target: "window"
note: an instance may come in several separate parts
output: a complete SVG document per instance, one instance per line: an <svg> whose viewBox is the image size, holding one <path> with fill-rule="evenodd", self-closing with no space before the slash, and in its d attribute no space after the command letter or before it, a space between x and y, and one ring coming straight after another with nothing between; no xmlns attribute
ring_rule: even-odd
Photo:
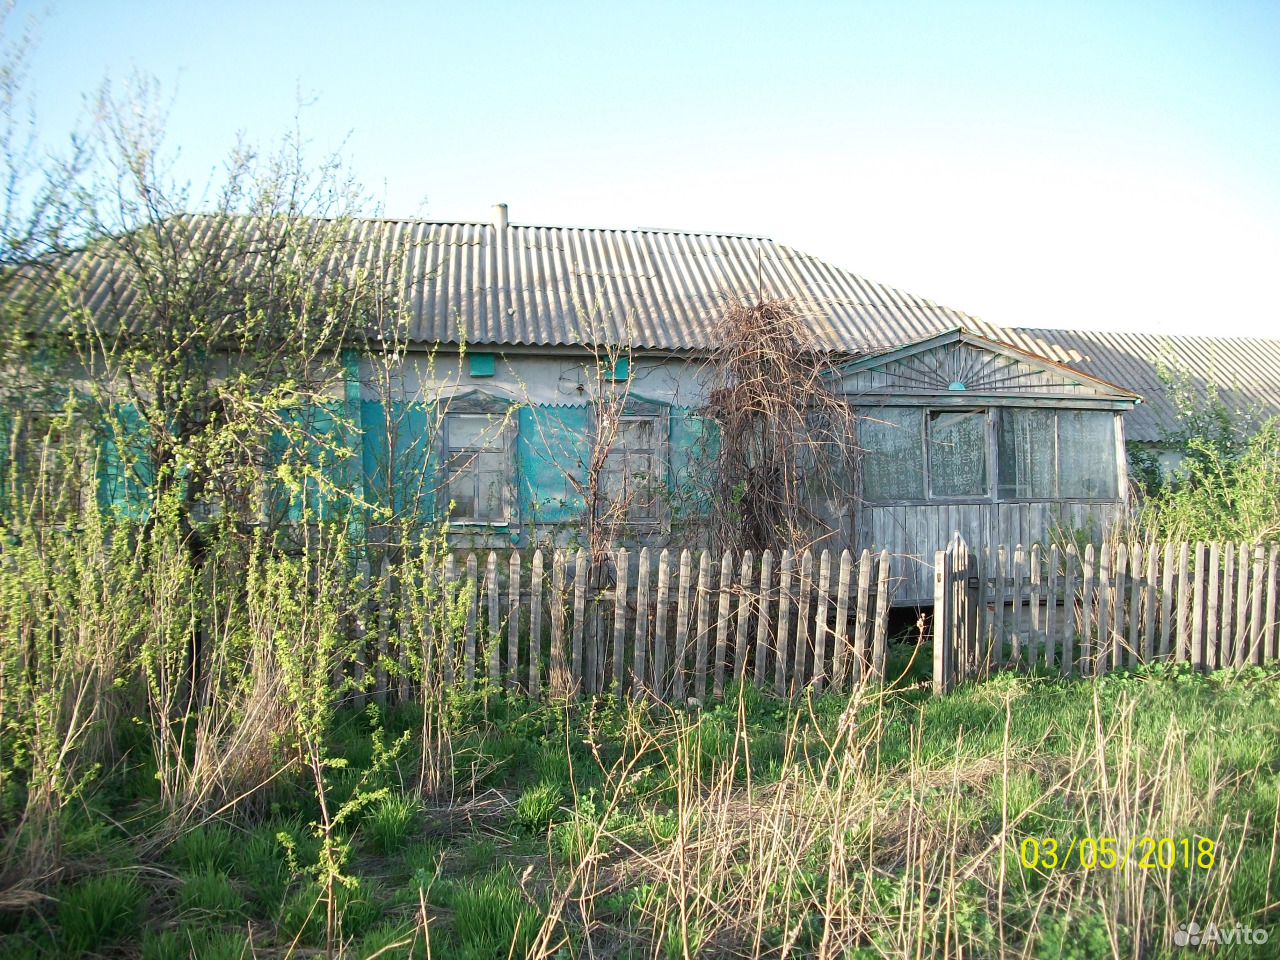
<svg viewBox="0 0 1280 960"><path fill-rule="evenodd" d="M859 445L866 454L860 461L864 496L873 501L913 500L924 499L924 476L921 410L914 408L887 407L877 410L861 419L859 425Z"/></svg>
<svg viewBox="0 0 1280 960"><path fill-rule="evenodd" d="M1055 498L1057 494L1057 473L1056 446L1057 414L1053 411L1029 409L1007 409L1000 411L997 445L998 494L1003 499L1022 499Z"/></svg>
<svg viewBox="0 0 1280 960"><path fill-rule="evenodd" d="M612 507L615 519L634 524L657 524L661 522L662 495L666 492L665 439L666 417L624 415L620 420L616 436L606 458L601 477L603 494Z"/></svg>
<svg viewBox="0 0 1280 960"><path fill-rule="evenodd" d="M449 521L465 523L504 524L513 520L513 492L514 468L510 417L500 413L455 412L451 409L444 419L444 499L449 507Z"/></svg>
<svg viewBox="0 0 1280 960"><path fill-rule="evenodd" d="M1029 409L1005 409L1000 411L997 441L998 492L1001 499L1116 499L1118 483L1115 444L1115 416L1112 412L1091 410L1053 411Z"/></svg>
<svg viewBox="0 0 1280 960"><path fill-rule="evenodd" d="M1060 496L1065 498L1114 499L1118 496L1118 483L1116 453L1115 415L1108 411L1063 411L1058 414L1058 435L1060 474Z"/></svg>
<svg viewBox="0 0 1280 960"><path fill-rule="evenodd" d="M982 498L990 496L987 460L987 427L988 413L985 409L935 410L907 407L883 407L864 417L860 424L860 445L865 452L861 467L864 496L869 500L885 502L904 500Z"/></svg>
<svg viewBox="0 0 1280 960"><path fill-rule="evenodd" d="M987 475L987 441L986 426L988 418L987 410L929 410L927 420L927 450L931 497L941 499L984 497L989 495Z"/></svg>
<svg viewBox="0 0 1280 960"><path fill-rule="evenodd" d="M995 418L995 492L1000 500L1065 499L1114 500L1119 496L1116 444L1116 414L1110 410L1062 410L1004 407L995 409L929 409L901 406L865 410L859 422L859 444L863 452L860 468L864 499L880 503L925 500L987 499L992 495L988 424Z"/></svg>

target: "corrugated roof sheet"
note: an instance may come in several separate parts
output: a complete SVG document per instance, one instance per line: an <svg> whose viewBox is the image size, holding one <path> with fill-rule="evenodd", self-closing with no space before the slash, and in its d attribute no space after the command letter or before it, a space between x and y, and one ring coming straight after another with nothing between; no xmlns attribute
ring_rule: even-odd
<svg viewBox="0 0 1280 960"><path fill-rule="evenodd" d="M727 298L793 297L807 314L818 347L853 356L878 352L957 328L966 329L1061 363L1139 394L1145 400L1126 417L1130 439L1154 441L1175 425L1175 412L1158 372L1162 361L1186 370L1202 393L1215 382L1228 402L1267 415L1280 414L1280 341L1251 338L1187 337L999 327L918 296L870 280L765 237L652 229L614 229L396 220L362 220L351 224L350 242L335 246L328 272L359 266L377 273L402 265L411 336L416 342L530 346L566 346L624 342L636 348L695 351L714 347L715 316ZM257 257L270 256L280 249L280 223L256 232L229 228L226 220L187 216L172 240L180 248ZM83 250L66 264L82 276L81 301L92 309L127 314L132 295L125 270Z"/></svg>
<svg viewBox="0 0 1280 960"><path fill-rule="evenodd" d="M1231 407L1266 417L1280 415L1280 339L1184 336L1049 329L1002 328L996 338L1131 390L1144 400L1125 416L1127 438L1155 443L1177 426L1176 410L1159 372L1163 369L1186 371L1191 388L1204 398L1210 385L1216 385L1223 400Z"/></svg>
<svg viewBox="0 0 1280 960"><path fill-rule="evenodd" d="M642 229L609 229L510 225L501 232L491 223L446 223L411 221L369 221L358 225L363 243L405 259L415 340L422 342L493 344L553 346L624 341L638 348L697 350L714 346L714 316L728 297L794 297L810 316L817 345L835 351L857 353L887 347L959 326L986 331L993 329L965 314L872 281L763 237Z"/></svg>

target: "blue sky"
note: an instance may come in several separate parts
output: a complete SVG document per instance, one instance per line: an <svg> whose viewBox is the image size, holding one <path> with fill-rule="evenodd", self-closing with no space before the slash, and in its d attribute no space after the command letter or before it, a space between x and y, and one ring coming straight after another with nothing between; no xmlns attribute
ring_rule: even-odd
<svg viewBox="0 0 1280 960"><path fill-rule="evenodd" d="M135 69L155 76L172 98L167 135L184 175L203 184L242 130L251 140L272 143L291 125L298 91L311 101L302 122L318 153L340 145L389 216L485 220L492 202L507 201L513 222L676 227L768 235L858 272L1003 324L1280 336L1280 3L1035 3L497 3L30 3L19 0L18 13L40 17L31 77L46 138L69 128L104 77L123 80Z"/></svg>

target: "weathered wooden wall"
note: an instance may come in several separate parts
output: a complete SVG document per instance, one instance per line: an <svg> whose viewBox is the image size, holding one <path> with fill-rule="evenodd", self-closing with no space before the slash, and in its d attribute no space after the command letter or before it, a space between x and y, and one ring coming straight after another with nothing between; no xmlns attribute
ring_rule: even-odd
<svg viewBox="0 0 1280 960"><path fill-rule="evenodd" d="M1120 502L1057 501L999 502L986 501L860 506L856 546L888 551L892 558L892 576L896 584L895 604L928 604L933 598L933 560L935 551L949 543L956 534L971 545L1049 543L1056 531L1084 530L1101 539L1124 508Z"/></svg>

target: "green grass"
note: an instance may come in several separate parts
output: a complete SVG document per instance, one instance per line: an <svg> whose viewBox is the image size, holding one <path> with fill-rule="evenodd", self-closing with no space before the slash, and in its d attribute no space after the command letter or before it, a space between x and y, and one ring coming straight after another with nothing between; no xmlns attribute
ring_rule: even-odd
<svg viewBox="0 0 1280 960"><path fill-rule="evenodd" d="M1280 925L1272 843L1280 781L1280 676L1258 669L1203 677L1176 666L1150 668L1087 682L1005 674L939 699L908 689L865 700L850 714L848 698L833 694L781 703L750 688L695 715L634 712L608 701L592 713L498 697L465 707L450 746L461 779L451 796L433 797L429 822L411 776L420 760L413 740L397 764L365 782L391 791L338 829L346 883L336 887L347 956L427 955L418 898L428 900L432 956L471 958L523 955L556 894L579 865L588 864L590 919L573 899L555 933L569 955L581 955L588 922L593 950L622 956L721 956L729 943L741 955L816 952L827 934L827 898L847 896L875 916L874 945L850 946L847 957L905 957L907 937L952 938L974 956L999 956L1006 942L1037 957L1102 959L1108 929L1144 955L1161 956L1159 943L1139 939L1174 917L1195 914L1222 876L1221 916ZM137 773L112 770L70 825L77 858L105 869L54 891L57 901L5 918L3 957L94 954L168 959L278 955L295 939L308 952L324 945L324 908L314 876L321 852L312 822L319 808L298 788L274 798L271 811L193 828L155 855L135 791L111 782ZM1117 823L1166 835L1213 835L1227 852L1220 875L1177 874L1169 902L1142 891L1144 920L1113 923L1119 875L1027 872L1018 861L1017 843L1026 836L1083 837L1118 829ZM335 806L358 785L376 755L368 716L345 712L335 731L334 748L354 765L334 773ZM768 843L779 796L785 797L787 860L773 877L745 852ZM950 861L969 869L948 887L944 924L936 886L923 893L908 862L939 871ZM387 738L416 728L421 716L409 708L382 716ZM695 897L672 883L678 850L702 888ZM1029 905L1069 890L1077 898L1063 914ZM277 834L293 837L295 874ZM1132 770L1142 770L1141 789L1123 787ZM988 883L1003 870L1003 895ZM1008 820L1009 842L993 841Z"/></svg>
<svg viewBox="0 0 1280 960"><path fill-rule="evenodd" d="M135 877L129 874L109 873L88 878L66 889L60 898L57 909L57 917L61 943L71 952L85 953L96 952L107 946L136 937L141 928L141 910L145 891Z"/></svg>
<svg viewBox="0 0 1280 960"><path fill-rule="evenodd" d="M365 821L369 845L377 853L385 855L401 848L410 836L420 826L422 815L422 804L418 797L399 793L393 793L377 802L370 808Z"/></svg>
<svg viewBox="0 0 1280 960"><path fill-rule="evenodd" d="M479 878L459 880L441 889L441 903L452 911L453 917L450 931L452 944L450 955L463 960L477 960L508 955L509 950L515 957L523 957L541 926L542 914L540 909L523 895L510 871L500 871L491 875Z"/></svg>
<svg viewBox="0 0 1280 960"><path fill-rule="evenodd" d="M559 784L543 782L527 789L518 798L513 816L513 822L516 827L532 835L544 835L553 822L558 818L563 800L563 793Z"/></svg>
<svg viewBox="0 0 1280 960"><path fill-rule="evenodd" d="M238 919L246 913L248 905L244 896L225 873L205 870L183 877L177 898L184 923L193 924L204 922L224 922Z"/></svg>
<svg viewBox="0 0 1280 960"><path fill-rule="evenodd" d="M335 891L343 938L359 938L384 916L388 892L374 879L357 879L348 884L337 884ZM280 928L289 943L296 937L301 944L315 945L322 943L325 931L326 917L323 891L316 883L309 883L294 892L283 906Z"/></svg>
<svg viewBox="0 0 1280 960"><path fill-rule="evenodd" d="M199 826L184 833L175 841L168 853L168 859L180 866L192 871L201 870L223 871L232 867L237 846L244 841L231 827L217 822Z"/></svg>

